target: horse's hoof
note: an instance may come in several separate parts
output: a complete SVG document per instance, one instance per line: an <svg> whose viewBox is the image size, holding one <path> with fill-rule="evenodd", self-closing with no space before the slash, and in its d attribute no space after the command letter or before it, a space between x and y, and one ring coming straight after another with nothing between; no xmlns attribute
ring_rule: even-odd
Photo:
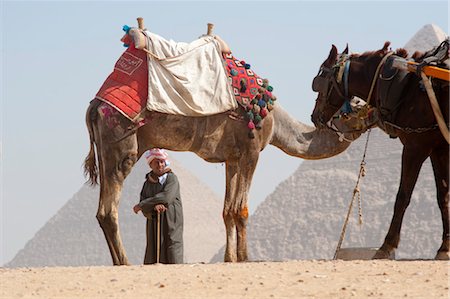
<svg viewBox="0 0 450 299"><path fill-rule="evenodd" d="M391 254L388 252L384 250L380 249L379 248L372 259L390 259Z"/></svg>
<svg viewBox="0 0 450 299"><path fill-rule="evenodd" d="M450 252L440 251L436 254L435 260L450 260Z"/></svg>

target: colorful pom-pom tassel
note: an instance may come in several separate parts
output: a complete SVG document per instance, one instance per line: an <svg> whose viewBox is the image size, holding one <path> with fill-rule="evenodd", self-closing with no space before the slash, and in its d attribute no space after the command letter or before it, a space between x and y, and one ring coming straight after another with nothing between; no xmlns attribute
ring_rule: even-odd
<svg viewBox="0 0 450 299"><path fill-rule="evenodd" d="M254 119L254 123L257 124L258 124L262 121L262 117L258 114L259 115L255 115Z"/></svg>
<svg viewBox="0 0 450 299"><path fill-rule="evenodd" d="M269 85L267 88L268 91L271 92L273 91L273 87Z"/></svg>
<svg viewBox="0 0 450 299"><path fill-rule="evenodd" d="M255 125L253 121L251 119L248 123L248 128L251 130L255 129Z"/></svg>
<svg viewBox="0 0 450 299"><path fill-rule="evenodd" d="M254 115L252 111L248 111L247 114L247 118L250 120L254 120Z"/></svg>
<svg viewBox="0 0 450 299"><path fill-rule="evenodd" d="M267 116L268 112L269 111L265 108L262 108L260 112L261 117L263 118Z"/></svg>
<svg viewBox="0 0 450 299"><path fill-rule="evenodd" d="M273 104L268 103L267 108L268 111L272 111L273 109Z"/></svg>
<svg viewBox="0 0 450 299"><path fill-rule="evenodd" d="M265 101L261 99L261 100L258 101L258 106L260 106L262 108L266 107L266 102Z"/></svg>
<svg viewBox="0 0 450 299"><path fill-rule="evenodd" d="M124 25L122 29L124 31L125 31L126 34L128 34L130 29L132 28L127 25Z"/></svg>
<svg viewBox="0 0 450 299"><path fill-rule="evenodd" d="M254 105L253 110L252 110L255 115L258 115L260 111L261 107L257 105Z"/></svg>
<svg viewBox="0 0 450 299"><path fill-rule="evenodd" d="M250 69L251 67L251 65L250 64L246 64L244 65L245 69Z"/></svg>

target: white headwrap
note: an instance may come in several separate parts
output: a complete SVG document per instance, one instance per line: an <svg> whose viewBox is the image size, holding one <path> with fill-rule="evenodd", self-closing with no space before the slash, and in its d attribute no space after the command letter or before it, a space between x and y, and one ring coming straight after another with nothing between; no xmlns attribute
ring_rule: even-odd
<svg viewBox="0 0 450 299"><path fill-rule="evenodd" d="M162 149L157 148L153 148L151 149L145 153L145 157L147 161L148 165L149 164L155 159L165 160L167 166L168 162L168 154Z"/></svg>

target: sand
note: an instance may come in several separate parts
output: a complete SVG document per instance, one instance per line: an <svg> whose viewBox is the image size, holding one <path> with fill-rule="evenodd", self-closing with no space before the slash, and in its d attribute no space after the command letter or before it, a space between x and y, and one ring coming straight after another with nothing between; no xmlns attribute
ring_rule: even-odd
<svg viewBox="0 0 450 299"><path fill-rule="evenodd" d="M360 261L337 261L305 260L303 261L200 264L132 266L58 267L0 269L1 292L0 298L428 298L449 298L449 261Z"/></svg>

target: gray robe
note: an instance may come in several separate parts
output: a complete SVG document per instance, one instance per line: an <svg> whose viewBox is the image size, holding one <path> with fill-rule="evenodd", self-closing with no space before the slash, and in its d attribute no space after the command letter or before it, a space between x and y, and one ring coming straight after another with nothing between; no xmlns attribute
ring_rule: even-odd
<svg viewBox="0 0 450 299"><path fill-rule="evenodd" d="M171 264L183 263L183 215L179 183L177 177L173 172L169 172L166 180L162 186L160 183L152 183L149 179L150 173L148 173L140 195L140 201L139 205L142 209L143 214L147 217L146 233L147 235L147 243L144 261L144 264L151 264L156 263L156 258L157 250L156 246L157 236L157 213L154 209L155 205L159 204L163 204L167 207L166 211L161 213L160 217L161 221L160 244L160 263Z"/></svg>

